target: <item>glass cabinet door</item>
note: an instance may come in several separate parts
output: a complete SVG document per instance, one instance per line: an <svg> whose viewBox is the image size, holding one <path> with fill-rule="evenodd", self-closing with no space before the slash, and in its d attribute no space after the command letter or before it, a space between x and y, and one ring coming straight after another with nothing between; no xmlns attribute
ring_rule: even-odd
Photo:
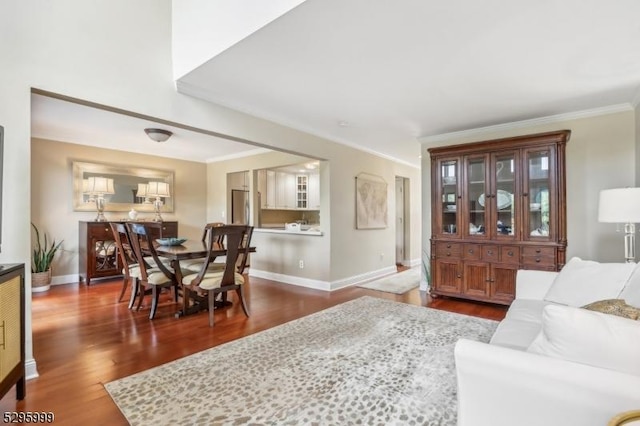
<svg viewBox="0 0 640 426"><path fill-rule="evenodd" d="M441 212L441 223L443 235L457 235L458 231L457 227L458 221L458 199L459 161L455 159L440 161L440 193L442 197Z"/></svg>
<svg viewBox="0 0 640 426"><path fill-rule="evenodd" d="M516 152L501 152L492 155L492 179L494 183L491 193L491 205L495 210L492 226L497 238L512 238L516 235L518 223L516 210L517 206L514 199L516 195Z"/></svg>
<svg viewBox="0 0 640 426"><path fill-rule="evenodd" d="M470 156L465 158L466 176L466 193L465 203L467 204L466 213L467 214L465 227L468 226L468 230L465 229L465 235L475 238L485 238L487 226L487 212L484 201L487 188L487 156Z"/></svg>
<svg viewBox="0 0 640 426"><path fill-rule="evenodd" d="M528 211L525 215L526 225L525 238L530 239L548 239L553 228L553 218L551 214L551 197L550 197L552 185L550 172L551 166L551 158L549 149L528 151L526 153L527 179L525 183L524 188L528 197Z"/></svg>

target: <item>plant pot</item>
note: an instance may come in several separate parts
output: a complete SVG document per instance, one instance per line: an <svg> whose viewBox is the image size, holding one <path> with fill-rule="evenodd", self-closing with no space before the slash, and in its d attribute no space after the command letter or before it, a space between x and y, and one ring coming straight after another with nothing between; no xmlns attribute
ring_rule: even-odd
<svg viewBox="0 0 640 426"><path fill-rule="evenodd" d="M32 272L31 276L32 288L32 292L36 293L37 292L43 292L49 290L52 279L51 269L44 272Z"/></svg>

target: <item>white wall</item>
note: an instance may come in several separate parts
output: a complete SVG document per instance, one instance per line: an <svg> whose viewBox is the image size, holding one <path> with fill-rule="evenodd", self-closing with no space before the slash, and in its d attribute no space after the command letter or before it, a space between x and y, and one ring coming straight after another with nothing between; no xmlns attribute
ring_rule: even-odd
<svg viewBox="0 0 640 426"><path fill-rule="evenodd" d="M181 0L173 2L172 15L174 66L174 76L176 80L243 39L304 1L304 0L197 0Z"/></svg>
<svg viewBox="0 0 640 426"><path fill-rule="evenodd" d="M0 261L29 263L30 251L30 100L32 87L129 111L221 133L331 161L331 176L320 185L331 190L331 204L322 207L329 210L330 253L321 253L331 259L331 280L359 274L380 266L376 256L367 254L367 249L387 252L387 259L392 260L394 229L362 232L353 230L354 176L361 171L379 174L392 183L395 174L419 181L418 170L342 147L335 143L177 93L173 79L171 48L171 0L94 0L89 2L82 0L4 0L0 6L0 56L4 60L0 72L0 122L5 128L3 243ZM31 315L27 314L27 345L28 373L36 372L32 356ZM412 234L420 233L419 208L412 212ZM31 312L30 277L27 273L27 313ZM419 194L412 191L412 199L419 200ZM419 191L420 184L411 187Z"/></svg>
<svg viewBox="0 0 640 426"><path fill-rule="evenodd" d="M454 134L450 137L435 142L423 141L422 145L423 157L422 162L423 206L430 204L431 191L430 174L430 160L426 149L431 146L440 146L566 129L572 130L571 136L567 146L567 250L567 259L575 255L586 259L615 262L624 260L623 233L615 232L616 224L598 223L597 215L599 191L603 189L629 186L633 186L636 178L636 136L635 111L629 107L615 112L581 118L559 117L554 120L544 120L491 129L480 129L476 132L465 132L463 136ZM423 216L423 247L429 247L431 212L426 210Z"/></svg>
<svg viewBox="0 0 640 426"><path fill-rule="evenodd" d="M174 185L171 189L174 205L174 212L161 213L164 220L179 220L179 233L181 237L200 239L206 216L206 206L202 201L206 196L206 164L140 154L104 149L83 145L38 139L33 138L31 144L31 219L41 230L59 241L64 239L63 251L56 256L53 273L55 283L78 282L78 267L79 221L91 221L97 216L95 212L73 212L73 202L71 161L84 161L145 168L155 168L174 171ZM105 217L109 220L127 219L127 212L113 212L105 211ZM151 219L155 214L151 212L140 212L140 219Z"/></svg>

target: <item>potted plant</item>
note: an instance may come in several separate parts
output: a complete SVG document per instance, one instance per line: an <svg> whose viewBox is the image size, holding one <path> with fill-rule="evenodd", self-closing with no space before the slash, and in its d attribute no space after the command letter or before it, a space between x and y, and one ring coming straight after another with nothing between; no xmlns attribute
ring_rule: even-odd
<svg viewBox="0 0 640 426"><path fill-rule="evenodd" d="M32 275L32 292L39 292L46 291L50 288L51 280L51 264L56 253L60 248L63 241L56 243L55 238L50 242L46 233L43 233L43 239L41 240L39 229L32 222L32 226L35 232L35 247L33 248L31 269Z"/></svg>

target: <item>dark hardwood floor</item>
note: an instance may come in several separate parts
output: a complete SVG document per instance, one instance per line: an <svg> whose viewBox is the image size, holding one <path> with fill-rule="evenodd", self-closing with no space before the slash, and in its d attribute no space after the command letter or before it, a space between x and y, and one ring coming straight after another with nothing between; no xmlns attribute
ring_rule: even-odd
<svg viewBox="0 0 640 426"><path fill-rule="evenodd" d="M27 398L23 401L16 401L14 388L0 402L2 412L21 411L54 412L56 424L78 425L83 424L126 425L126 421L103 387L104 383L136 373L208 348L264 330L361 296L366 295L491 319L502 320L507 307L443 298L433 300L416 288L403 296L352 287L328 293L251 277L245 289L251 317L246 318L237 303L230 307L216 312L214 329L209 327L206 312L178 319L173 317L179 306L173 303L169 294L163 294L155 320L148 320L148 303L138 313L127 309L128 301L116 302L122 285L120 280L98 281L89 286L74 284L54 286L48 293L33 294L33 341L34 353L40 377L27 381ZM229 299L236 302L233 293Z"/></svg>

